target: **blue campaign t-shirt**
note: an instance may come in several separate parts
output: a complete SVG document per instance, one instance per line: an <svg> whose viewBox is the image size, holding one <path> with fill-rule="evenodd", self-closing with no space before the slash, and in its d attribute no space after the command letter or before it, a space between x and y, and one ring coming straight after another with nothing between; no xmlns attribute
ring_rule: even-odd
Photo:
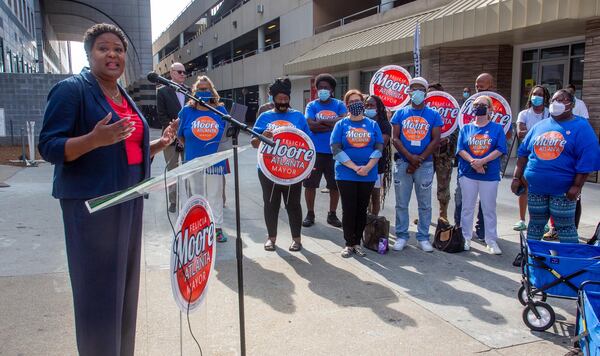
<svg viewBox="0 0 600 356"><path fill-rule="evenodd" d="M599 169L600 151L598 139L588 121L581 117L576 116L567 122L558 122L552 117L541 121L530 129L518 150L518 157L528 157L528 162L524 174L531 193L549 195L561 195L566 193L572 185L577 173L590 173Z"/></svg>
<svg viewBox="0 0 600 356"><path fill-rule="evenodd" d="M212 154L218 151L220 141L225 131L226 123L219 115L208 110L199 110L191 106L186 105L178 114L180 121L177 136L185 138L184 149L184 160L189 161L195 158ZM224 160L207 169L207 173L212 174L224 174L228 173L227 164L227 160ZM225 114L228 114L224 106L218 106L216 109Z"/></svg>
<svg viewBox="0 0 600 356"><path fill-rule="evenodd" d="M470 163L463 159L458 153L463 150L470 154L474 158L479 159L484 158L496 150L504 154L507 152L506 145L506 138L502 125L490 121L488 124L482 127L478 127L474 123L470 123L462 128L460 131L457 143L458 171L458 177L464 176L471 179L485 181L500 181L501 156L487 163L485 174L478 173L471 167Z"/></svg>
<svg viewBox="0 0 600 356"><path fill-rule="evenodd" d="M334 119L347 113L346 105L340 100L331 97L328 102L325 103L317 99L308 103L305 111L305 115L307 120L313 119L314 120ZM319 132L311 133L312 139L315 145L316 153L322 153L331 154L330 141L332 130L325 132Z"/></svg>
<svg viewBox="0 0 600 356"><path fill-rule="evenodd" d="M381 131L376 121L366 118L359 121L353 121L349 118L344 118L337 122L331 135L330 144L341 144L343 150L356 165L363 166L369 162L371 154L375 151L375 143L383 143L383 139ZM359 181L374 182L377 178L377 164L370 170L367 176L361 176L351 169L336 160L335 165L335 179L340 180Z"/></svg>
<svg viewBox="0 0 600 356"><path fill-rule="evenodd" d="M435 127L443 127L443 120L438 112L426 106L422 109L415 109L410 105L395 112L391 120L391 125L400 125L400 139L403 145L411 154L418 155L424 152L431 141L432 135L431 131ZM430 155L425 161L432 161L432 156ZM407 159L400 152L400 156L405 160Z"/></svg>
<svg viewBox="0 0 600 356"><path fill-rule="evenodd" d="M253 129L257 132L262 134L266 129L272 131L279 127L286 126L292 126L306 133L310 138L311 133L305 118L301 112L290 108L284 113L277 112L273 109L262 113L256 121Z"/></svg>

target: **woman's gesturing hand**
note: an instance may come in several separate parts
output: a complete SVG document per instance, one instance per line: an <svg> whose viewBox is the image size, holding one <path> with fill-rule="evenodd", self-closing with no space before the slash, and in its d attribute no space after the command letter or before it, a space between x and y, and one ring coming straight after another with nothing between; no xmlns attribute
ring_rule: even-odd
<svg viewBox="0 0 600 356"><path fill-rule="evenodd" d="M126 139L130 136L135 129L134 122L127 117L123 118L116 122L108 125L112 117L112 113L108 113L103 119L98 122L92 131L91 135L96 147L108 146Z"/></svg>

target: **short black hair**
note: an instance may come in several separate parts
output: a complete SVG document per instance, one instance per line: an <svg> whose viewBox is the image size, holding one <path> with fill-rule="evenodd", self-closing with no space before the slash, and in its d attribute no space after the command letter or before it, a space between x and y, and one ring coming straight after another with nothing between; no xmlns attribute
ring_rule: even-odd
<svg viewBox="0 0 600 356"><path fill-rule="evenodd" d="M87 55L89 55L97 38L101 35L105 33L112 33L116 35L121 41L123 45L125 52L127 51L128 43L126 39L125 33L118 27L114 25L105 23L100 23L102 24L97 24L91 27L85 32L83 40L84 45L84 49Z"/></svg>
<svg viewBox="0 0 600 356"><path fill-rule="evenodd" d="M336 79L330 74L326 73L322 73L322 74L317 75L315 79L315 87L319 87L318 86L321 81L325 81L329 83L333 90L335 90L337 83Z"/></svg>
<svg viewBox="0 0 600 356"><path fill-rule="evenodd" d="M433 89L437 91L444 91L443 86L438 82L436 83L430 84L427 89L428 89L429 92L432 88Z"/></svg>
<svg viewBox="0 0 600 356"><path fill-rule="evenodd" d="M569 84L564 88L567 89L573 89L571 90L576 91L576 88L574 84L571 83Z"/></svg>
<svg viewBox="0 0 600 356"><path fill-rule="evenodd" d="M562 94L566 95L571 103L575 103L575 98L574 94L572 94L569 90L565 89L559 89L559 90L555 92L553 96L557 95L558 94Z"/></svg>
<svg viewBox="0 0 600 356"><path fill-rule="evenodd" d="M270 85L269 89L269 93L274 97L278 94L282 93L290 97L291 93L291 82L289 78L285 77L283 78L276 78L274 82Z"/></svg>

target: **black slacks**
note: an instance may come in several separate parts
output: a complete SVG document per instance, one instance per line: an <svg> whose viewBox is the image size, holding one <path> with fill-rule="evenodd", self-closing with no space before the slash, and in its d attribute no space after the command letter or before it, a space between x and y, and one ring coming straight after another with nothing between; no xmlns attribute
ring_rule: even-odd
<svg viewBox="0 0 600 356"><path fill-rule="evenodd" d="M276 184L265 176L259 169L258 173L263 195L264 211L264 216L269 237L277 237L278 218L282 197L284 201L285 206L288 216L292 238L301 238L302 209L300 200L301 198L302 182L288 186Z"/></svg>
<svg viewBox="0 0 600 356"><path fill-rule="evenodd" d="M372 190L374 186L374 182L346 181L338 179L337 183L340 194L342 205L342 213L343 211L342 221L344 238L346 242L346 246L360 245L363 234L366 224L367 209Z"/></svg>
<svg viewBox="0 0 600 356"><path fill-rule="evenodd" d="M134 355L139 285L143 203L143 198L138 198L92 214L87 211L84 200L63 198L60 202L63 214L69 271L73 294L77 344L79 354L83 356L94 355ZM137 184L143 177L141 165L130 166L129 185Z"/></svg>

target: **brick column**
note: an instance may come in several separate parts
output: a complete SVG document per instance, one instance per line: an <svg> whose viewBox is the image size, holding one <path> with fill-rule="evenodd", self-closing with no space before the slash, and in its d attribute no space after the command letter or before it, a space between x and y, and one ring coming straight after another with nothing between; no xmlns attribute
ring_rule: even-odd
<svg viewBox="0 0 600 356"><path fill-rule="evenodd" d="M583 94L582 98L585 102L590 114L590 123L597 133L600 131L600 19L596 19L587 22L586 27L586 38L584 63Z"/></svg>
<svg viewBox="0 0 600 356"><path fill-rule="evenodd" d="M589 121L598 136L600 133L600 19L596 19L586 22L586 37L584 62L583 95L582 99L585 103L588 109L590 116ZM597 173L590 175L589 181L598 181Z"/></svg>

